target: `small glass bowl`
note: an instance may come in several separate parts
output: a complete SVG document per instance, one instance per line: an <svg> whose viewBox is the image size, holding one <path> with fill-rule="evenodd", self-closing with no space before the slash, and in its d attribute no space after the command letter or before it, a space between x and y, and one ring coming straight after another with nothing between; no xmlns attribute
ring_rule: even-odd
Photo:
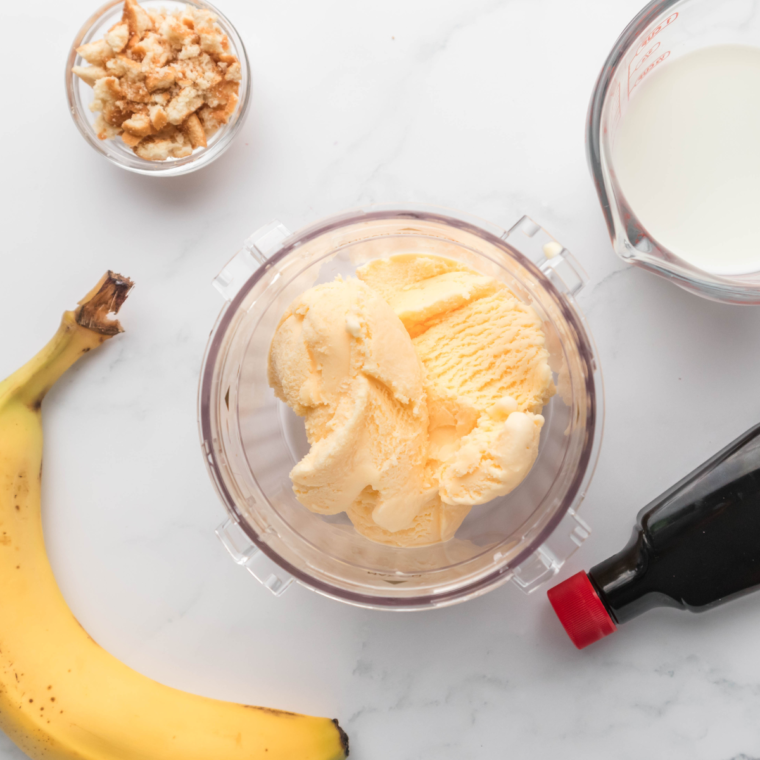
<svg viewBox="0 0 760 760"><path fill-rule="evenodd" d="M89 144L114 164L129 171L150 176L177 176L195 171L209 164L225 152L243 125L250 101L250 66L244 45L234 26L217 8L204 0L139 0L142 7L172 11L191 6L208 10L216 15L219 26L228 37L234 53L240 61L242 73L237 107L227 124L222 126L208 141L208 147L195 149L191 155L182 158L159 161L149 161L141 158L130 148L119 139L100 140L92 127L97 115L89 110L89 106L93 99L93 89L71 72L74 66L88 64L75 52L81 45L101 38L121 18L123 0L111 0L92 15L79 31L72 45L66 64L66 88L69 107L75 123Z"/></svg>

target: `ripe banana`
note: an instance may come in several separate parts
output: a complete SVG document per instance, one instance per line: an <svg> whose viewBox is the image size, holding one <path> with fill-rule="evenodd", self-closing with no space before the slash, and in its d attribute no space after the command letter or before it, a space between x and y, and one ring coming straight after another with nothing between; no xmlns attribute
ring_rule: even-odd
<svg viewBox="0 0 760 760"><path fill-rule="evenodd" d="M68 608L58 588L46 555L40 511L40 482L42 449L41 404L46 392L77 359L122 330L118 322L107 317L118 311L133 284L130 280L109 272L74 311L64 313L60 328L49 344L31 361L0 384L0 726L33 760L286 760L343 760L348 754L347 738L335 721L208 699L169 688L138 674L107 653L90 638Z"/></svg>

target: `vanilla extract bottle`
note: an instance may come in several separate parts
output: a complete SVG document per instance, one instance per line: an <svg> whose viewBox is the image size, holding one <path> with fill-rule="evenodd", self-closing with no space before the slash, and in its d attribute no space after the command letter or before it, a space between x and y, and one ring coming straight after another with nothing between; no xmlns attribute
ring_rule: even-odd
<svg viewBox="0 0 760 760"><path fill-rule="evenodd" d="M580 650L616 630L617 626L655 607L673 607L700 613L760 587L760 428L758 424L640 511L631 540L622 551L585 572L579 573L548 591L548 597L569 636Z"/></svg>

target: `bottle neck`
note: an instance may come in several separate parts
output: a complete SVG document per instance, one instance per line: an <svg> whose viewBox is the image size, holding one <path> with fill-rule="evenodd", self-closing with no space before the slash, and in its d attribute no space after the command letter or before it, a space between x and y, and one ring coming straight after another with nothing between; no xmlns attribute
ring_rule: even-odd
<svg viewBox="0 0 760 760"><path fill-rule="evenodd" d="M627 546L619 553L598 564L589 571L588 575L600 598L616 623L621 624L647 611L657 607L672 607L683 608L682 604L656 587L651 573L647 573L653 561L653 554L644 532L637 528Z"/></svg>

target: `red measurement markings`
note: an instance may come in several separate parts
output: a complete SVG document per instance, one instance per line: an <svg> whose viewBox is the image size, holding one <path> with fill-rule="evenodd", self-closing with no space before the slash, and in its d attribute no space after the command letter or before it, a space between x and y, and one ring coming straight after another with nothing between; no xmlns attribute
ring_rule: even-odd
<svg viewBox="0 0 760 760"><path fill-rule="evenodd" d="M654 61L637 77L636 76L641 67L659 50L662 42L658 41L640 58L642 53L659 34L677 20L679 13L675 12L651 30L647 36L640 44L634 56L628 66L628 77L627 86L629 99L632 91L642 80L650 72L670 55L670 51L666 51Z"/></svg>
<svg viewBox="0 0 760 760"><path fill-rule="evenodd" d="M677 20L679 13L675 12L653 29L640 45L637 51L637 55L664 29L669 26Z"/></svg>
<svg viewBox="0 0 760 760"><path fill-rule="evenodd" d="M653 45L647 53L643 57L639 59L635 66L631 70L631 66L629 66L629 74L634 74L650 59L652 55L659 50L661 46L661 42L658 41Z"/></svg>
<svg viewBox="0 0 760 760"><path fill-rule="evenodd" d="M666 51L644 70L644 71L636 80L630 90L631 91L657 66L665 60L670 56L670 51Z"/></svg>

